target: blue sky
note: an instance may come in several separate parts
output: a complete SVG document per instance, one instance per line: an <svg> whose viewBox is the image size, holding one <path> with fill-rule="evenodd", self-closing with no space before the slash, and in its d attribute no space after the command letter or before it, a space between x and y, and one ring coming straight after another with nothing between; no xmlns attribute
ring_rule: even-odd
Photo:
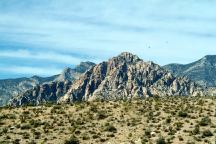
<svg viewBox="0 0 216 144"><path fill-rule="evenodd" d="M65 66L73 67L82 61L92 61L97 63L119 54L124 51L132 52L147 61L151 60L161 65L172 63L189 63L209 54L216 54L216 0L117 0L0 0L0 79L36 75L46 76L60 73Z"/></svg>

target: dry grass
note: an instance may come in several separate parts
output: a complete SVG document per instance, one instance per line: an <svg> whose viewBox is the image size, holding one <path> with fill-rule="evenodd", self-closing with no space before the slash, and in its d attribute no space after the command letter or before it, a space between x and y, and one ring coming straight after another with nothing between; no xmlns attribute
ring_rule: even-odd
<svg viewBox="0 0 216 144"><path fill-rule="evenodd" d="M122 101L116 102L91 102L63 105L47 105L32 107L31 106L18 108L2 108L0 111L0 143L6 144L12 143L31 144L38 143L63 144L61 143L69 144L84 143L88 144L103 143L115 144L124 143L132 144L135 143L139 144L146 143L156 143L160 144L167 143L172 143L176 144L181 143L193 144L202 143L215 143L216 129L216 99L212 98L189 97L169 97L157 99L149 98L145 100L135 100L131 102L126 102Z"/></svg>

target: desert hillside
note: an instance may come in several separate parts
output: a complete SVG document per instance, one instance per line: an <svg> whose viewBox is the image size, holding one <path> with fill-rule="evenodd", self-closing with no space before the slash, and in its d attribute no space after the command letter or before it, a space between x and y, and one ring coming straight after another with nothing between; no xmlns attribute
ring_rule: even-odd
<svg viewBox="0 0 216 144"><path fill-rule="evenodd" d="M12 143L21 144L33 144L37 143L56 144L93 144L97 143L108 144L143 144L147 143L151 144L155 143L160 144L164 144L168 143L179 144L185 143L190 144L215 143L216 125L216 110L215 112L216 100L214 97L207 98L195 97L165 97L163 98L147 98L144 100L122 101L110 102L112 101L97 101L58 105L48 104L41 106L31 107L33 106L27 106L16 108L1 108L0 113L0 139L1 143L8 144Z"/></svg>

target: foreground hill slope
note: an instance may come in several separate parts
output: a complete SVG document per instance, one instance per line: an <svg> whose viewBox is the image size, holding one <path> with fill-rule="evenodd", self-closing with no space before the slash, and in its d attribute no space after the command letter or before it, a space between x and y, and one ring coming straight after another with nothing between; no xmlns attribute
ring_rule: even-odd
<svg viewBox="0 0 216 144"><path fill-rule="evenodd" d="M71 104L57 105L47 105L32 107L6 108L0 109L1 114L0 117L0 143L7 144L19 143L22 144L31 144L35 143L40 144L44 143L47 144L146 144L211 144L215 144L216 128L216 113L215 109L216 105L216 101L215 97L164 97L162 98L147 98L143 100L123 101L110 102L105 101L101 102L97 101Z"/></svg>
<svg viewBox="0 0 216 144"><path fill-rule="evenodd" d="M186 76L192 80L203 86L212 87L216 87L216 55L207 55L201 59L192 63L184 65L180 64L171 64L164 66L164 68L175 74L177 76Z"/></svg>
<svg viewBox="0 0 216 144"><path fill-rule="evenodd" d="M158 65L151 62L145 62L137 56L130 53L123 53L118 56L111 59L106 62L103 62L93 67L89 70L77 80L73 84L68 92L65 96L60 98L59 103L63 102L86 101L95 99L116 100L121 99L142 98L152 96L190 96L203 95L203 94L199 86L198 87L195 83L184 77L175 77L169 72L165 70Z"/></svg>

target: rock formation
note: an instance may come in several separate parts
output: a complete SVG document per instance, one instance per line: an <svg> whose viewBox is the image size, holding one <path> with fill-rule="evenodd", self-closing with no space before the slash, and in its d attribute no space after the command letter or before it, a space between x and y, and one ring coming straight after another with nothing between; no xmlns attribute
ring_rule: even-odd
<svg viewBox="0 0 216 144"><path fill-rule="evenodd" d="M74 82L68 92L64 96L60 98L58 102L61 103L79 101L85 101L98 99L111 100L142 98L153 96L192 96L203 95L202 88L195 83L191 81L185 77L176 77L172 74L158 65L152 62L145 62L135 55L128 53L123 53L118 56L111 59L106 62L103 62L95 66L90 69L83 75L79 79Z"/></svg>
<svg viewBox="0 0 216 144"><path fill-rule="evenodd" d="M94 63L90 62L81 62L80 65L79 65L72 69L73 68L65 68L61 74L54 76L46 78L42 78L37 76L35 76L31 78L27 78L21 79L17 82L16 83L17 79L11 80L9 82L5 83L5 87L1 88L1 84L0 87L0 93L2 90L2 96L7 94L9 95L5 96L6 98L3 104L6 104L9 99L13 98L10 102L10 104L15 105L21 105L27 103L37 104L43 102L48 101L52 102L55 101L56 103L57 98L63 95L67 92L68 88L74 80L78 79L80 75L84 73L86 70L95 65ZM9 92L12 94L8 94Z"/></svg>

